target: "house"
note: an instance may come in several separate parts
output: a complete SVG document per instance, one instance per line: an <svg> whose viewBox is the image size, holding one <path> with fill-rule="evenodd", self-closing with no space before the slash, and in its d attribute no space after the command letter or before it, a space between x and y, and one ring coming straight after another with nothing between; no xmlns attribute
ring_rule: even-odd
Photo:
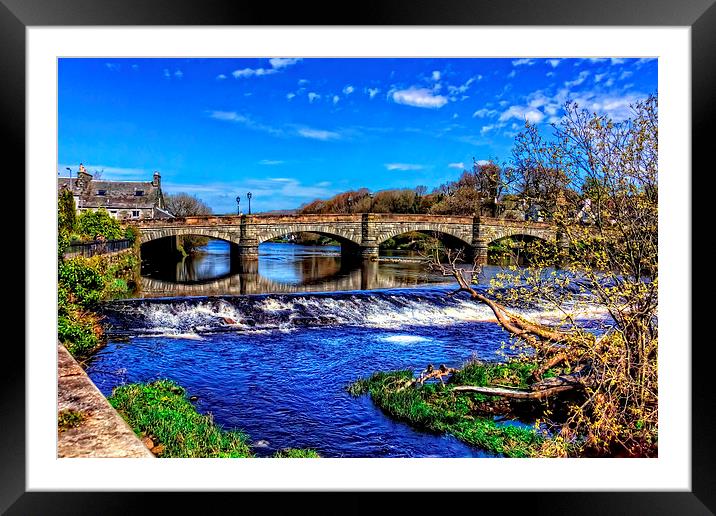
<svg viewBox="0 0 716 516"><path fill-rule="evenodd" d="M111 217L122 220L129 219L146 219L169 218L173 217L165 208L164 199L161 188L161 177L158 172L154 172L152 181L147 182L135 181L114 181L96 180L87 171L81 163L76 178L58 178L58 191L64 188L72 191L78 213L103 208L107 210Z"/></svg>

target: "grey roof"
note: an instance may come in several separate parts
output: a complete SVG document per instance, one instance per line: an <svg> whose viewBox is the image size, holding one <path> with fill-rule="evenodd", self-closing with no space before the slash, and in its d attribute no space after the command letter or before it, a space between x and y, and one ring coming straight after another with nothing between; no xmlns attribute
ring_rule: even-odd
<svg viewBox="0 0 716 516"><path fill-rule="evenodd" d="M110 181L96 180L85 181L83 189L79 187L82 183L76 178L72 178L72 194L79 196L79 208L97 208L101 207L117 209L148 209L162 206L161 197L161 188L154 185L150 182ZM58 189L65 187L69 188L71 178L58 178ZM142 192L142 195L137 195L137 192ZM100 195L101 191L105 195Z"/></svg>

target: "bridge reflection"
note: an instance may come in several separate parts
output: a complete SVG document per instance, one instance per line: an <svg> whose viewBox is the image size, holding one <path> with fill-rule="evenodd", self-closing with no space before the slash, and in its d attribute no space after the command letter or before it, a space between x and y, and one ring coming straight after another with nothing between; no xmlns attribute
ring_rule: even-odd
<svg viewBox="0 0 716 516"><path fill-rule="evenodd" d="M358 290L409 287L424 283L443 282L442 277L428 276L422 264L407 260L385 262L372 260L350 259L340 255L339 249L301 246L286 244L265 244L267 248L258 260L241 260L231 259L224 243L212 242L208 248L209 252L174 263L158 265L144 262L140 296L147 297L201 296Z"/></svg>

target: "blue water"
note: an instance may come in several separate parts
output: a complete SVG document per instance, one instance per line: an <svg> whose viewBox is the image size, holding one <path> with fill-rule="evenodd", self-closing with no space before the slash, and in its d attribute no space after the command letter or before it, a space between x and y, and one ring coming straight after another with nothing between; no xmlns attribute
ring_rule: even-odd
<svg viewBox="0 0 716 516"><path fill-rule="evenodd" d="M196 407L200 412L213 414L215 421L224 427L246 431L254 443L264 442L254 449L258 455L267 455L283 448L315 448L323 457L481 457L489 455L447 436L426 434L394 421L375 407L368 396L353 398L344 389L350 382L379 370L422 369L429 363L458 367L473 354L482 359L496 360L500 343L508 336L496 323L483 322L490 314L484 307L465 300L446 297L446 290L430 289L302 295L278 295L162 300L136 300L109 304L106 311L108 330L130 335L129 339L110 338L109 343L90 361L86 372L107 397L116 385L170 378L186 388L189 396L197 396ZM458 312L463 321L454 322ZM237 324L225 324L223 317Z"/></svg>
<svg viewBox="0 0 716 516"><path fill-rule="evenodd" d="M141 298L111 302L104 305L105 325L109 341L88 363L87 372L106 397L120 384L169 378L186 388L200 413L210 413L223 428L245 431L255 446L255 453L262 457L284 448L314 448L324 457L483 457L491 455L448 436L425 433L390 419L367 396L351 397L344 388L355 380L378 371L409 369L420 372L429 364L457 367L473 356L487 361L504 359L498 352L509 335L495 323L490 309L461 295L447 296L455 287L451 279L427 273L423 264L406 262L342 263L338 248L269 243L260 245L257 271L231 271L228 244L212 240L203 253L172 266L168 277L148 263L143 269L151 278L142 285ZM480 283L485 286L500 268L484 267ZM536 306L521 308L541 317Z"/></svg>

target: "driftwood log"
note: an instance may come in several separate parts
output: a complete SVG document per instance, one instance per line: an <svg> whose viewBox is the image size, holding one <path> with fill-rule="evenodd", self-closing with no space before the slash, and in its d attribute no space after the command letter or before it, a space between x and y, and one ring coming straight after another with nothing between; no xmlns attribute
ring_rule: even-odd
<svg viewBox="0 0 716 516"><path fill-rule="evenodd" d="M451 391L460 392L473 392L485 395L516 399L543 399L562 392L578 389L592 382L592 370L588 364L582 364L574 368L573 373L560 375L551 378L543 379L531 385L529 390L512 388L500 386L482 386L462 385L453 387ZM427 379L438 379L444 384L443 378L458 371L458 369L448 368L442 364L437 370L430 363L418 378L408 381L398 388L399 391L416 385L422 385Z"/></svg>

